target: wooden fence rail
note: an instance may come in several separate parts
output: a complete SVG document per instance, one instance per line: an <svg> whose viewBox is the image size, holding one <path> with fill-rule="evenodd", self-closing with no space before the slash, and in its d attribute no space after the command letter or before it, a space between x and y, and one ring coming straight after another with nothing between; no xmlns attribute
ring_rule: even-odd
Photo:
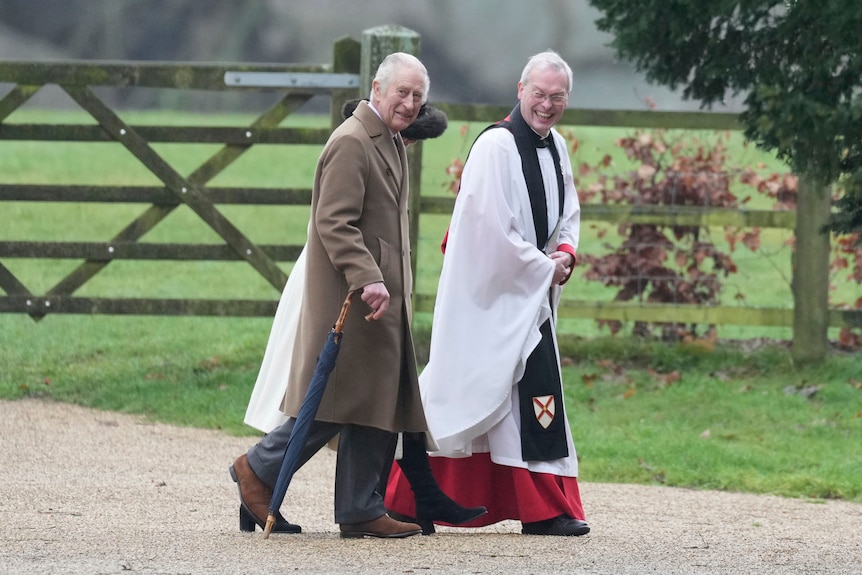
<svg viewBox="0 0 862 575"><path fill-rule="evenodd" d="M288 278L276 262L295 260L302 246L258 245L220 213L215 204L308 204L312 193L307 189L212 188L205 185L257 144L324 144L332 129L279 128L281 122L320 92L330 95L333 121L340 121L340 107L346 99L357 96L360 83L360 44L347 38L336 43L333 65L213 65L136 62L0 62L0 82L15 84L0 102L0 122L8 117L47 84L56 84L97 121L98 125L0 124L0 141L118 142L163 183L164 187L53 185L0 185L0 202L18 201L51 202L147 203L151 206L107 242L0 242L0 258L71 258L85 261L44 294L34 294L0 261L0 287L8 294L0 299L0 312L24 312L37 319L49 313L273 315L274 301L116 298L85 298L72 295L111 262L122 259L197 260L245 260L279 292ZM262 75L296 87L282 88L280 100L245 127L139 126L126 124L94 91L95 87L146 87L219 91L266 89L257 85ZM138 241L180 205L187 206L223 240L225 245L149 244ZM186 178L153 148L153 143L214 143L222 146Z"/></svg>
<svg viewBox="0 0 862 575"><path fill-rule="evenodd" d="M7 184L0 181L0 205L4 202L59 202L142 203L150 206L115 236L103 242L0 241L0 313L25 313L39 319L48 313L166 315L273 316L286 275L276 263L296 260L302 245L258 245L220 213L218 204L269 205L309 205L311 193L309 188L213 187L206 185L253 146L272 144L323 144L340 118L342 102L366 92L370 83L367 71L377 68L372 61L397 48L416 53L418 41L413 35L387 29L367 31L362 43L347 39L336 41L332 65L220 65L131 62L0 62L0 82L15 85L0 101L0 141L115 142L123 146L161 182L162 186L124 186ZM113 261L120 260L245 260L275 289L272 300L97 298L74 296L76 291ZM282 97L246 127L153 126L129 125L94 92L95 86L221 91L250 90L278 90ZM794 308L715 307L565 300L560 311L562 317L611 320L775 326L793 326ZM647 223L665 225L795 228L795 212L682 207L586 205L582 206L584 221ZM712 130L739 130L736 115L708 113L567 109L561 125ZM97 125L6 124L5 119L47 84L56 84L97 121ZM181 205L187 206L223 240L222 245L144 243L139 240ZM81 264L44 294L34 293L2 263L11 258L54 258L82 260ZM414 246L422 214L451 214L454 198L421 196L421 144L410 148ZM153 149L154 143L220 144L219 149L185 177ZM330 95L330 129L278 127L282 121L319 93ZM508 107L435 103L453 121L490 123L506 115ZM862 327L862 312L828 309L830 327ZM416 294L416 311L432 312L435 293Z"/></svg>

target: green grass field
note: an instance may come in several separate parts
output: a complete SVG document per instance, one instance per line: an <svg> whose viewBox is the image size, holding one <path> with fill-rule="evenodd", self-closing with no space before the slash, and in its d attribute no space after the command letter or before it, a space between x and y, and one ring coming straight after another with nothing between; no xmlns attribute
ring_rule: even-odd
<svg viewBox="0 0 862 575"><path fill-rule="evenodd" d="M862 502L862 461L858 456L862 430L862 354L833 353L823 366L796 369L784 344L754 346L759 338L789 339L790 330L723 325L717 347L661 343L607 335L588 320L565 320L563 326L564 375L568 407L585 481L650 483L818 498L841 498ZM24 315L0 314L0 398L41 397L109 410L137 413L172 424L220 429L232 434L256 434L241 422L269 334L271 318L75 316L49 315L37 323ZM244 263L119 261L111 264L75 294L83 296L232 298L277 298L279 294ZM158 182L126 152L114 144L77 144L71 147L37 142L0 142L0 183L55 183L152 185ZM0 205L0 241L38 240L105 241L147 208L143 205L55 204L18 202ZM734 253L741 271L725 286L727 298L741 292L749 305L790 305L789 253L784 232L768 231L760 251ZM313 146L258 146L210 183L217 186L309 187L318 149ZM267 243L302 243L308 208L222 206L223 213L254 240ZM446 195L449 181L445 169L454 158L464 158L477 126L464 135L456 122L443 137L425 143L422 193ZM437 246L449 219L445 216L423 216L420 225L418 292L433 294L442 259ZM182 206L142 239L148 242L217 242L217 236ZM44 293L79 263L74 260L2 260L33 293ZM613 147L622 130L572 128L581 142L577 161L594 162ZM214 146L156 146L182 174L190 172L218 148ZM193 117L133 114L131 123L203 123L241 126L249 117ZM567 288L567 298L608 300L614 296L599 284L574 279ZM581 253L597 250L602 241L595 226L584 224ZM417 319L417 339L427 346L431 318L422 313ZM734 152L752 164L771 161L739 143ZM55 121L80 121L80 116L63 113ZM25 114L9 121L35 121ZM299 116L290 122L314 122Z"/></svg>

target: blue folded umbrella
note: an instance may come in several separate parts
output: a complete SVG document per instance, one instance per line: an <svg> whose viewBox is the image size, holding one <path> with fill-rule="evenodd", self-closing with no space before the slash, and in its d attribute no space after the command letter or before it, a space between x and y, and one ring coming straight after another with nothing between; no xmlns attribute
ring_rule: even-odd
<svg viewBox="0 0 862 575"><path fill-rule="evenodd" d="M308 437L311 426L316 416L329 377L335 365L343 335L343 324L350 306L351 292L344 301L341 312L326 341L318 358L317 364L305 397L298 413L285 453L270 503L264 531L264 539L268 538L276 519L276 515L283 502L289 484L298 467L299 459Z"/></svg>

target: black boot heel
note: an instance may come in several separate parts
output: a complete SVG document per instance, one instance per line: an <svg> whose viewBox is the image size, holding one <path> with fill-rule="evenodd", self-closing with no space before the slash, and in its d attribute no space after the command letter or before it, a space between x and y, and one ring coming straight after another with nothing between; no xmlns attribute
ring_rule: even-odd
<svg viewBox="0 0 862 575"><path fill-rule="evenodd" d="M416 520L420 526L422 530L422 535L433 535L436 531L433 521L429 519L424 519L422 520Z"/></svg>
<svg viewBox="0 0 862 575"><path fill-rule="evenodd" d="M240 531L245 532L254 532L256 527L257 523L254 517L241 505L239 509L239 525Z"/></svg>
<svg viewBox="0 0 862 575"><path fill-rule="evenodd" d="M419 524L422 530L422 535L431 535L437 532L432 519L425 519L419 520L413 517L406 516L390 510L388 513L392 518L402 522L415 523Z"/></svg>

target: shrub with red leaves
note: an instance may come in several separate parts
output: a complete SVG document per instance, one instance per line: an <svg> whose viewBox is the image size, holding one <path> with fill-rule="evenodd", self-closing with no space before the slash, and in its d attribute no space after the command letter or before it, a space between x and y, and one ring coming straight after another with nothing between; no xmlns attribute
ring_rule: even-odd
<svg viewBox="0 0 862 575"><path fill-rule="evenodd" d="M729 166L725 143L731 135L726 132L716 134L714 143L705 143L694 137L678 136L672 142L666 130L639 132L616 141L633 165L627 170L615 166L611 155L606 155L594 165L580 164L576 181L581 204L597 200L602 203L635 206L655 205L683 211L690 207L737 208L749 201L750 197L739 199L730 189L735 183L743 184L774 200L774 210L795 210L797 205L798 177L792 173L763 175L753 168ZM623 222L616 227L622 241L615 245L606 242L604 255L581 254L579 264L588 266L584 278L619 288L614 300L703 305L718 305L723 279L738 271L733 259L709 240L709 228L695 226L638 224ZM839 235L832 244L831 271L849 270L848 281L862 284L862 233ZM715 326L636 322L632 333L642 336L658 335L669 340L715 338ZM760 248L760 228L744 230L726 225L723 236L731 253L741 244L753 252ZM862 328L842 328L838 344L847 349L862 349ZM450 191L456 194L464 162L455 157L447 170ZM840 308L862 309L862 296L854 302L833 304ZM621 322L600 320L615 335L622 327ZM567 132L573 159L579 147L579 140ZM735 299L745 299L744 293L736 292ZM607 233L600 229L599 239Z"/></svg>
<svg viewBox="0 0 862 575"><path fill-rule="evenodd" d="M722 279L738 271L733 259L710 241L708 228L678 225L636 224L623 222L616 228L623 241L617 245L605 244L608 253L599 256L586 254L580 259L588 268L584 275L586 279L620 287L614 300L705 305L717 305L722 287ZM730 134L719 134L715 143L708 145L696 139L680 138L670 142L667 132L661 130L651 133L640 132L617 141L635 167L623 172L607 156L594 166L580 165L579 177L593 176L597 181L583 187L589 196L597 196L602 203L635 206L653 205L666 207L671 214L675 208L701 207L736 208L742 203L729 189L743 172L728 167L725 143ZM659 332L662 338L673 340L688 337L697 337L700 326L670 323L648 324L639 321L634 327L634 334L646 336ZM759 246L759 230L744 232L727 227L724 234L732 251L739 242L754 250ZM622 328L619 321L601 321L615 334Z"/></svg>

